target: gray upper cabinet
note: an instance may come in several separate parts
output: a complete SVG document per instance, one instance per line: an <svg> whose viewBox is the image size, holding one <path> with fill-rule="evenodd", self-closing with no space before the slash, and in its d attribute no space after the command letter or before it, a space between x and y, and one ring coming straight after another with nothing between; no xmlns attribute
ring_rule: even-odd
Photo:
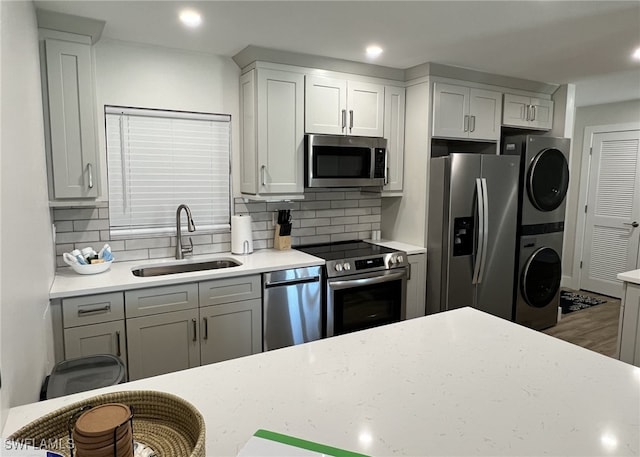
<svg viewBox="0 0 640 457"><path fill-rule="evenodd" d="M382 137L384 132L384 85L364 82L307 75L305 89L305 133Z"/></svg>
<svg viewBox="0 0 640 457"><path fill-rule="evenodd" d="M241 136L241 191L243 195L254 199L303 198L304 106L304 76L298 73L260 68L245 73L240 80Z"/></svg>
<svg viewBox="0 0 640 457"><path fill-rule="evenodd" d="M510 94L504 94L503 125L508 126L520 127L544 130L549 130L552 128L553 116L553 101L549 100L518 95Z"/></svg>
<svg viewBox="0 0 640 457"><path fill-rule="evenodd" d="M433 125L433 137L469 139L488 141L497 141L500 136L500 129L502 114L502 93L486 90L437 82L434 86Z"/></svg>
<svg viewBox="0 0 640 457"><path fill-rule="evenodd" d="M386 178L382 193L383 196L393 196L401 194L403 187L404 165L404 136L405 130L404 126L405 118L405 90L403 87L385 86L385 93L384 136L387 139Z"/></svg>
<svg viewBox="0 0 640 457"><path fill-rule="evenodd" d="M47 145L49 157L50 195L53 200L95 198L99 196L100 179L98 173L97 148L94 115L93 87L90 44L52 39L45 39L43 65L42 71L44 80L43 88L46 93L45 102L45 122L48 127Z"/></svg>

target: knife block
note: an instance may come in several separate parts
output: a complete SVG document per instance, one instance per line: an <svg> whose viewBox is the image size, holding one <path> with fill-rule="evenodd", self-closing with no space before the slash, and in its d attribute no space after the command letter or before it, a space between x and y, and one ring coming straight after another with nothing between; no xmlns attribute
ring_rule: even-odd
<svg viewBox="0 0 640 457"><path fill-rule="evenodd" d="M278 250L286 250L291 249L291 235L284 236L280 236L280 224L275 224L274 244L274 248Z"/></svg>

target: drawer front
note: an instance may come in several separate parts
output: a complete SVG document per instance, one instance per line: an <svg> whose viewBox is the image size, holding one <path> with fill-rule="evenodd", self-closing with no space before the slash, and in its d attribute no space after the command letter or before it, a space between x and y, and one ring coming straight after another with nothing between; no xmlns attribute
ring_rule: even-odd
<svg viewBox="0 0 640 457"><path fill-rule="evenodd" d="M198 308L198 285L194 283L189 284L183 284L128 291L125 292L126 312L127 318L144 316L183 310Z"/></svg>
<svg viewBox="0 0 640 457"><path fill-rule="evenodd" d="M252 299L261 298L262 294L261 289L261 275L238 277L199 282L200 306L206 306L223 304Z"/></svg>
<svg viewBox="0 0 640 457"><path fill-rule="evenodd" d="M63 324L64 328L100 323L124 319L124 301L122 292L110 293L64 299L62 300L63 318Z"/></svg>

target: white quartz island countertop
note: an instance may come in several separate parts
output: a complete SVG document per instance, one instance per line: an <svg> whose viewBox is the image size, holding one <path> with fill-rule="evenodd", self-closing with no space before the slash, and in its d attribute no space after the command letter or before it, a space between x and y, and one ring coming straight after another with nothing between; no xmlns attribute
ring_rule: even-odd
<svg viewBox="0 0 640 457"><path fill-rule="evenodd" d="M617 277L619 280L636 284L640 284L640 269L636 270L634 270L618 274Z"/></svg>
<svg viewBox="0 0 640 457"><path fill-rule="evenodd" d="M174 393L195 405L203 415L206 425L206 456L232 456L261 428L368 455L445 456L582 456L639 455L640 451L640 369L470 308L465 308L247 357L11 409L3 432L5 437L27 423L66 404L99 393L118 390L152 389Z"/></svg>
<svg viewBox="0 0 640 457"><path fill-rule="evenodd" d="M49 294L50 298L58 298L125 290L140 288L238 276L318 265L324 265L324 260L296 250L286 250L264 249L248 255L237 255L226 253L210 255L196 256L181 260L167 259L120 262L114 262L106 272L93 275L79 275L69 268L58 269ZM150 277L137 277L132 274L132 269L144 266L150 266L162 264L194 263L217 259L230 259L238 260L242 265L236 267L166 275Z"/></svg>

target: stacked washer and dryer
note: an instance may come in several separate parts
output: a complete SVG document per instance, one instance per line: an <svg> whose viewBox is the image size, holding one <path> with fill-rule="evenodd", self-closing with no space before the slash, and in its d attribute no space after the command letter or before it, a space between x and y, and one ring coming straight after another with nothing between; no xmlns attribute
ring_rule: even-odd
<svg viewBox="0 0 640 457"><path fill-rule="evenodd" d="M507 155L520 155L519 200L514 289L514 322L539 330L553 326L557 323L560 291L563 236L566 200L569 178L568 162L570 143L570 139L530 135L505 137L503 153Z"/></svg>

